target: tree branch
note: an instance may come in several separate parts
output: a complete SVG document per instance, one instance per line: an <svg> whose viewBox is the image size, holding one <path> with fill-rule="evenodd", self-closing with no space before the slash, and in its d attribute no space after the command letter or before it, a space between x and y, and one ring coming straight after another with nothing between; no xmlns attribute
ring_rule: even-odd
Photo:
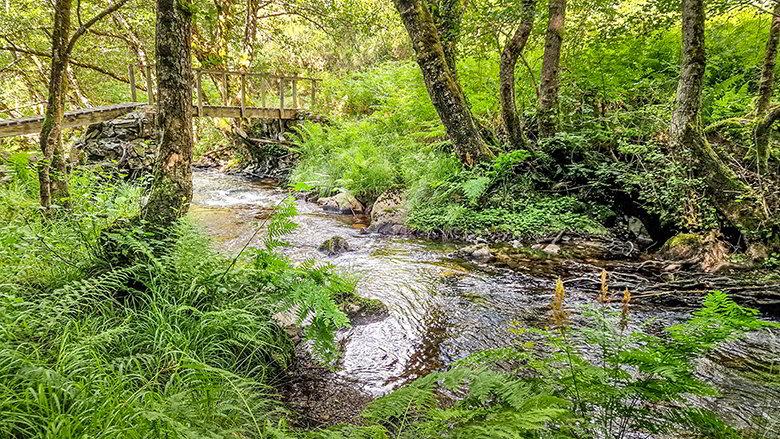
<svg viewBox="0 0 780 439"><path fill-rule="evenodd" d="M72 36L69 41L66 51L67 55L71 53L78 39L86 33L89 29L92 26L106 16L111 14L123 6L129 0L118 0L97 14L85 23L80 26Z"/></svg>
<svg viewBox="0 0 780 439"><path fill-rule="evenodd" d="M129 84L129 80L110 71L98 66L80 61L71 59L70 58L69 63L74 65L80 67L92 70L110 77L121 82ZM51 58L51 54L44 52L29 49L21 48L17 46L0 46L0 50L22 53L29 55L39 56L49 58Z"/></svg>

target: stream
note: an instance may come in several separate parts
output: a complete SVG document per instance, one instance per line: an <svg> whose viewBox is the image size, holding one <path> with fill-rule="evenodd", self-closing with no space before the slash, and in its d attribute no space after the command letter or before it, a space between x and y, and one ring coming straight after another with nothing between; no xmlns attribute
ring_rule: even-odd
<svg viewBox="0 0 780 439"><path fill-rule="evenodd" d="M561 276L566 282L566 306L576 327L580 305L595 303L597 291L592 288L603 268L609 270L616 263L585 256L579 259L560 258L532 259L513 270L449 257L459 246L416 238L387 237L365 232L367 217L329 214L313 203L298 201L299 214L295 220L301 226L286 239L291 244L282 251L294 261L314 260L335 265L338 272L357 277L357 294L382 301L389 311L380 318L356 319L351 327L337 334L343 353L337 372L317 371L328 375L305 390L297 389L310 399L300 403L310 414L311 422L332 422L352 419L366 402L418 377L439 369L471 353L488 348L505 346L512 340L507 328L512 325L543 327L549 324L551 299L556 277ZM703 360L700 368L708 380L722 389L722 397L707 399L704 403L742 425L754 426L771 421L779 431L780 388L751 381L740 370L767 369L780 374L780 335L776 332L763 332L743 343L747 348L727 347L720 357ZM232 254L240 250L272 208L289 194L268 182L255 181L211 171L196 171L194 175L194 197L191 215L212 238L220 249ZM631 306L631 325L644 324L659 329L687 318L692 308L685 306L660 306L640 303ZM335 235L348 240L351 251L329 258L317 250L321 243ZM334 412L326 408L339 406Z"/></svg>

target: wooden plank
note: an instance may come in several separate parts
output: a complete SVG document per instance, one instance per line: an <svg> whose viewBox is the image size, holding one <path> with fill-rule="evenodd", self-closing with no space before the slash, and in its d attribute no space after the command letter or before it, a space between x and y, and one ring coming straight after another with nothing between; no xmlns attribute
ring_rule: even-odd
<svg viewBox="0 0 780 439"><path fill-rule="evenodd" d="M197 115L203 115L203 103L204 97L203 99L202 78L202 72L198 71L196 73L196 81L197 103Z"/></svg>
<svg viewBox="0 0 780 439"><path fill-rule="evenodd" d="M134 68L132 64L128 65L128 75L130 84L131 100L133 102L137 102L137 93L135 81L135 77Z"/></svg>
<svg viewBox="0 0 780 439"><path fill-rule="evenodd" d="M246 118L250 118L270 120L279 120L281 115L281 119L287 120L296 119L299 111L292 109L281 110L277 108L268 108L246 107L244 113ZM202 117L238 118L241 117L241 108L232 106L204 106Z"/></svg>
<svg viewBox="0 0 780 439"><path fill-rule="evenodd" d="M152 81L151 70L149 66L146 66L145 71L147 90L147 100L150 105L155 105L155 89L154 85Z"/></svg>
<svg viewBox="0 0 780 439"><path fill-rule="evenodd" d="M96 107L88 109L74 111L65 113L63 119L63 127L66 128L89 125L95 123L114 119L135 110L146 106L146 104L138 103L128 103L110 106ZM42 116L24 118L11 120L0 120L0 138L32 134L36 134L40 132L43 120Z"/></svg>
<svg viewBox="0 0 780 439"><path fill-rule="evenodd" d="M245 113L245 109L246 105L245 106L246 84L246 77L243 73L240 77L240 97L241 117L243 118Z"/></svg>

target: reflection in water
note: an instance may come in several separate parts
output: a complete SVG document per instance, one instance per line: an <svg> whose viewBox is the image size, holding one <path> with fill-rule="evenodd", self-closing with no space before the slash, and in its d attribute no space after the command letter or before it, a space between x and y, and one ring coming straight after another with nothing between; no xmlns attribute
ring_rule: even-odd
<svg viewBox="0 0 780 439"><path fill-rule="evenodd" d="M366 223L364 218L326 214L313 204L299 201L298 229L288 239L290 246L283 250L294 261L313 259L335 265L340 272L358 278L357 288L360 295L381 300L388 308L388 316L380 320L361 323L341 332L338 336L344 350L338 374L373 395L380 395L406 382L481 349L503 346L511 339L506 327L515 323L539 327L547 325L554 280L563 269L568 278L585 276L597 279L601 269L592 262L567 261L566 267L549 265L544 261L530 261L527 269L516 271L476 265L448 257L454 247L418 239L389 238L365 233L358 224ZM194 204L191 213L225 252L234 252L241 248L275 206L287 196L285 192L269 184L211 172L196 172L194 178ZM656 321L656 325L667 325L684 319L690 310L649 308L636 305L632 308L632 322ZM345 237L352 251L330 258L317 251L320 243L336 235ZM567 287L566 306L572 309L594 301L595 292L583 290L573 284ZM580 317L573 312L574 325Z"/></svg>

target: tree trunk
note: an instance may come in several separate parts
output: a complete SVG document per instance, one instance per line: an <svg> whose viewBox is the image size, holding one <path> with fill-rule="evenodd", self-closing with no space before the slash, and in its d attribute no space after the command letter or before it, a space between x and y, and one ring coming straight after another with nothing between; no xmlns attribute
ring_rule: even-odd
<svg viewBox="0 0 780 439"><path fill-rule="evenodd" d="M448 63L443 45L430 13L420 0L393 0L411 40L428 92L459 158L464 165L471 166L483 159L493 155L480 134L480 130L467 104L466 99Z"/></svg>
<svg viewBox="0 0 780 439"><path fill-rule="evenodd" d="M768 109L772 98L774 86L774 74L778 45L780 38L780 2L777 2L774 7L772 20L767 41L761 76L758 91L758 97L755 110L758 117L762 117Z"/></svg>
<svg viewBox="0 0 780 439"><path fill-rule="evenodd" d="M768 168L769 146L769 138L772 126L778 120L780 120L780 106L776 106L770 110L766 110L766 115L760 120L756 126L754 134L755 140L755 147L757 159L757 166L758 172L762 174L766 172Z"/></svg>
<svg viewBox="0 0 780 439"><path fill-rule="evenodd" d="M160 132L158 157L156 162L151 192L142 214L153 228L163 229L171 225L187 212L192 196L192 172L191 168L193 141L192 124L192 87L193 77L191 61L192 13L185 5L177 0L157 0L156 49L156 63L158 87L157 114L157 126Z"/></svg>
<svg viewBox="0 0 780 439"><path fill-rule="evenodd" d="M557 107L559 91L560 71L560 62L566 11L566 0L549 0L548 6L549 10L549 19L546 33L540 84L540 92L538 113L539 133L540 137L549 137L554 135L557 129Z"/></svg>
<svg viewBox="0 0 780 439"><path fill-rule="evenodd" d="M62 144L62 123L64 111L68 62L68 46L70 27L71 0L57 0L55 4L54 27L52 31L52 53L48 92L47 105L40 135L40 144L43 158L39 161L38 170L40 186L40 197L41 205L45 208L49 208L53 200L58 201L67 197L68 192L66 176L67 171Z"/></svg>
<svg viewBox="0 0 780 439"><path fill-rule="evenodd" d="M533 28L536 9L536 0L524 0L522 19L511 39L506 44L501 55L499 76L500 82L500 98L503 126L510 143L514 147L520 147L524 143L523 139L521 122L517 113L515 87L515 71L518 59L523 52Z"/></svg>
<svg viewBox="0 0 780 439"><path fill-rule="evenodd" d="M704 178L709 188L709 194L719 212L739 230L749 240L756 238L758 233L768 225L768 216L762 208L763 204L760 198L718 155L705 139L700 125L699 114L701 95L706 64L705 49L705 17L703 0L682 0L682 51L681 70L670 127L670 145L674 151L683 151L689 149L698 161L697 173Z"/></svg>
<svg viewBox="0 0 780 439"><path fill-rule="evenodd" d="M457 45L460 38L462 18L464 9L464 0L426 0L432 16L441 41L447 63L454 77L457 79L457 68L456 64L457 54Z"/></svg>

